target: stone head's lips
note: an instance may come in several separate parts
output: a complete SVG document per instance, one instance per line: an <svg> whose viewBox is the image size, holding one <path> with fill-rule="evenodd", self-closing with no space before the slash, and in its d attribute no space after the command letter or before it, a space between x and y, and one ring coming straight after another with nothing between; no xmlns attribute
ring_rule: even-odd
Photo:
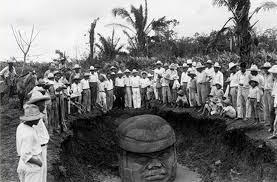
<svg viewBox="0 0 277 182"><path fill-rule="evenodd" d="M157 169L153 170L147 170L143 175L144 179L148 181L152 181L165 179L167 177L167 173L165 169Z"/></svg>
<svg viewBox="0 0 277 182"><path fill-rule="evenodd" d="M176 140L174 131L170 125L162 118L158 116L154 115L141 115L139 116L132 117L126 120L118 127L117 132L119 139L119 143L120 147L127 151L138 153L150 153L162 150L174 144Z"/></svg>

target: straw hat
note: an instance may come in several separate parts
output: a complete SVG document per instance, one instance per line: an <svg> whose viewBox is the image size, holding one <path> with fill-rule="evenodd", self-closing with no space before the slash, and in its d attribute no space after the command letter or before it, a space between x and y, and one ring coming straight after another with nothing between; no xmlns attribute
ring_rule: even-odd
<svg viewBox="0 0 277 182"><path fill-rule="evenodd" d="M46 95L44 95L39 91L34 91L31 96L31 97L27 103L28 104L33 104L39 101L45 101L50 100L50 97Z"/></svg>
<svg viewBox="0 0 277 182"><path fill-rule="evenodd" d="M251 71L258 71L256 72L260 71L257 66L258 65L251 65L250 69L248 70Z"/></svg>
<svg viewBox="0 0 277 182"><path fill-rule="evenodd" d="M90 66L90 70L95 70L94 66Z"/></svg>
<svg viewBox="0 0 277 182"><path fill-rule="evenodd" d="M49 73L47 77L48 79L53 78L54 78L54 74L53 73Z"/></svg>
<svg viewBox="0 0 277 182"><path fill-rule="evenodd" d="M188 71L188 75L195 75L196 77L196 71L190 68Z"/></svg>
<svg viewBox="0 0 277 182"><path fill-rule="evenodd" d="M122 74L124 73L120 70L116 73L118 74Z"/></svg>
<svg viewBox="0 0 277 182"><path fill-rule="evenodd" d="M188 66L190 64L192 64L192 60L190 59L188 59L187 62Z"/></svg>
<svg viewBox="0 0 277 182"><path fill-rule="evenodd" d="M90 75L90 73L86 72L85 74L84 72L84 77L89 77Z"/></svg>
<svg viewBox="0 0 277 182"><path fill-rule="evenodd" d="M198 62L196 65L196 69L204 68L206 66L203 66L201 62Z"/></svg>
<svg viewBox="0 0 277 182"><path fill-rule="evenodd" d="M115 72L112 72L109 74L114 75L115 75Z"/></svg>
<svg viewBox="0 0 277 182"><path fill-rule="evenodd" d="M134 70L133 68L132 73L138 73L138 72L135 68Z"/></svg>
<svg viewBox="0 0 277 182"><path fill-rule="evenodd" d="M268 69L271 68L271 64L268 62L264 63L265 64L261 67L264 69Z"/></svg>
<svg viewBox="0 0 277 182"><path fill-rule="evenodd" d="M24 106L24 115L22 116L20 116L20 120L24 121L22 122L28 121L32 121L41 119L41 118L45 116L39 111L39 107L33 104L27 104L25 105Z"/></svg>
<svg viewBox="0 0 277 182"><path fill-rule="evenodd" d="M150 73L146 76L149 77L147 78L152 77L154 76Z"/></svg>
<svg viewBox="0 0 277 182"><path fill-rule="evenodd" d="M80 65L79 64L75 64L73 68L74 69L80 69Z"/></svg>
<svg viewBox="0 0 277 182"><path fill-rule="evenodd" d="M127 69L123 72L126 73L130 73L132 72L128 69Z"/></svg>
<svg viewBox="0 0 277 182"><path fill-rule="evenodd" d="M164 63L164 67L169 66L169 64L168 63Z"/></svg>
<svg viewBox="0 0 277 182"><path fill-rule="evenodd" d="M14 57L10 57L7 61L7 63L15 63L16 61Z"/></svg>
<svg viewBox="0 0 277 182"><path fill-rule="evenodd" d="M187 67L189 67L186 62L185 64L184 62L183 67L189 68Z"/></svg>
<svg viewBox="0 0 277 182"><path fill-rule="evenodd" d="M176 69L176 68L175 64L172 63L169 67L169 69Z"/></svg>
<svg viewBox="0 0 277 182"><path fill-rule="evenodd" d="M117 69L113 66L111 66L110 70L115 69Z"/></svg>
<svg viewBox="0 0 277 182"><path fill-rule="evenodd" d="M268 71L271 73L277 74L277 65L273 65Z"/></svg>
<svg viewBox="0 0 277 182"><path fill-rule="evenodd" d="M209 60L208 59L207 64L212 64L212 62L213 61Z"/></svg>
<svg viewBox="0 0 277 182"><path fill-rule="evenodd" d="M80 80L80 76L79 75L75 75L73 79L74 80Z"/></svg>
<svg viewBox="0 0 277 182"><path fill-rule="evenodd" d="M218 68L222 68L221 67L217 61L214 65L214 67Z"/></svg>
<svg viewBox="0 0 277 182"><path fill-rule="evenodd" d="M147 76L147 72L146 71L142 71L141 74L141 75L146 74Z"/></svg>
<svg viewBox="0 0 277 182"><path fill-rule="evenodd" d="M61 72L57 70L53 72L54 77L56 74L61 74Z"/></svg>
<svg viewBox="0 0 277 182"><path fill-rule="evenodd" d="M194 62L192 62L192 66L195 67L197 66L197 64L194 60Z"/></svg>
<svg viewBox="0 0 277 182"><path fill-rule="evenodd" d="M237 66L237 64L232 62L230 62L229 65L229 70L236 66Z"/></svg>
<svg viewBox="0 0 277 182"><path fill-rule="evenodd" d="M156 64L157 65L162 65L162 62L161 61L157 61Z"/></svg>

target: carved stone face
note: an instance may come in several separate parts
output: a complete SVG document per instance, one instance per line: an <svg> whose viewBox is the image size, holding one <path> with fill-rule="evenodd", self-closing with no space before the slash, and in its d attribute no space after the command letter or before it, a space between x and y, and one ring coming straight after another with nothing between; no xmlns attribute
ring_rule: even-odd
<svg viewBox="0 0 277 182"><path fill-rule="evenodd" d="M121 173L122 181L125 182L169 182L175 179L177 161L176 163L176 151L174 145L161 151L150 153L144 153L144 154L125 151L121 152L120 161L122 161L121 166L120 164L121 170L120 168Z"/></svg>

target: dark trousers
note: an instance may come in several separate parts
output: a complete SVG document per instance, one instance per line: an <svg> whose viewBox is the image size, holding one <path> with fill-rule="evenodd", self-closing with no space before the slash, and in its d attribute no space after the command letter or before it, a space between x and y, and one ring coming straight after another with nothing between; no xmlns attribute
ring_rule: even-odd
<svg viewBox="0 0 277 182"><path fill-rule="evenodd" d="M116 87L116 103L117 107L122 108L122 110L125 106L125 87Z"/></svg>
<svg viewBox="0 0 277 182"><path fill-rule="evenodd" d="M97 82L90 82L89 85L90 83L91 98L91 108L95 107L96 106L97 94L97 89L98 91L97 85L98 87Z"/></svg>
<svg viewBox="0 0 277 182"><path fill-rule="evenodd" d="M147 104L147 88L141 88L141 102L142 108L146 108Z"/></svg>

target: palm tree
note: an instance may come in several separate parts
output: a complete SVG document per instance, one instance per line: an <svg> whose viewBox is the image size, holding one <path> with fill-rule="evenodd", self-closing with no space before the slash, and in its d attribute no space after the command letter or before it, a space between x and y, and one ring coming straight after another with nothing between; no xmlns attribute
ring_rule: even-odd
<svg viewBox="0 0 277 182"><path fill-rule="evenodd" d="M241 61L249 61L249 58L251 50L251 46L253 43L253 37L252 35L254 34L253 27L257 24L257 20L252 26L250 22L253 17L256 14L262 10L269 10L277 7L277 4L273 2L265 2L261 4L261 5L254 9L254 11L250 13L250 10L251 4L250 0L213 0L213 4L219 6L223 6L227 7L230 12L232 13L232 17L229 18L222 28L218 33L218 35L226 30L231 30L230 28L226 28L226 25L232 20L234 24L234 31L233 33L235 37L236 45L238 48L239 55L241 56ZM217 37L216 35L215 41L214 39L213 43L216 41Z"/></svg>
<svg viewBox="0 0 277 182"><path fill-rule="evenodd" d="M132 5L131 4L130 11L128 11L124 8L114 8L112 11L113 16L117 17L118 16L119 16L124 19L125 19L128 24L129 25L125 25L117 23L109 24L110 25L118 26L124 29L123 32L128 38L128 42L132 49L136 50L137 54L147 55L147 43L148 35L151 31L152 30L152 26L151 26L154 21L154 18L149 24L148 21L148 11L147 0L145 0L145 1L144 9L142 5L140 5L138 9Z"/></svg>
<svg viewBox="0 0 277 182"><path fill-rule="evenodd" d="M114 34L115 34L114 30L113 29L112 36L110 37L105 38L105 37L98 33L100 44L95 44L96 47L99 48L100 52L100 57L104 58L105 59L111 60L113 59L118 55L122 53L121 50L123 47L123 45L119 45L120 38L115 38Z"/></svg>

